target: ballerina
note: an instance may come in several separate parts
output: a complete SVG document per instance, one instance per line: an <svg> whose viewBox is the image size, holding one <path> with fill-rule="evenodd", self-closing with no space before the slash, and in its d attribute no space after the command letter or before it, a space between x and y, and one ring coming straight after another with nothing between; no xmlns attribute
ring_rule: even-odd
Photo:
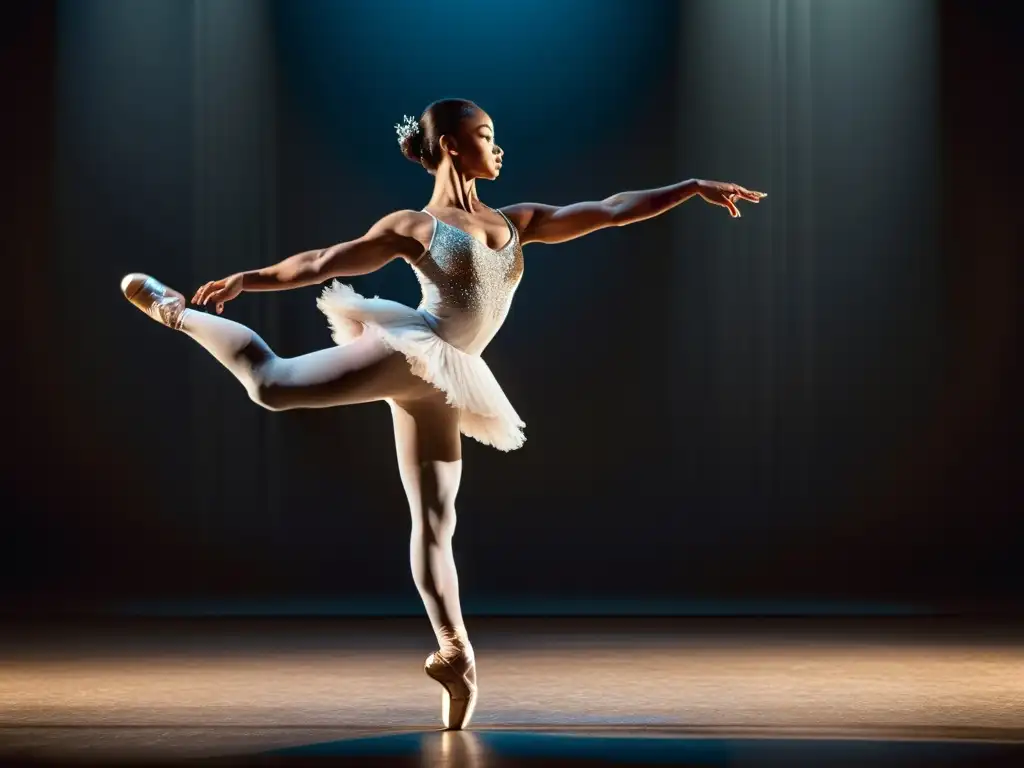
<svg viewBox="0 0 1024 768"><path fill-rule="evenodd" d="M460 433L505 452L523 446L525 426L481 356L505 319L523 272L523 244L564 242L604 228L634 223L662 214L695 195L739 218L738 200L756 203L766 195L733 184L693 179L662 188L620 193L600 201L558 206L527 202L493 210L481 202L475 181L498 179L504 159L491 117L470 100L446 99L431 103L418 119L406 116L396 128L402 153L435 177L431 200L421 211L399 210L382 217L361 237L321 249L299 253L267 268L241 272L202 285L191 298L193 306L214 308L213 314L189 307L185 296L146 274L130 273L120 282L123 295L153 319L194 339L230 371L256 404L273 411L385 401L391 408L400 474L412 515L410 554L412 574L440 647L426 659L425 672L442 686L442 722L448 730L468 727L478 699L476 661L462 615L452 543L456 520L455 503L462 470ZM365 298L336 280L324 289L317 303L328 319L335 346L292 358L279 357L252 329L222 316L225 304L244 292L293 289L369 273L400 257L410 265L421 284L422 300L417 308L378 298Z"/></svg>

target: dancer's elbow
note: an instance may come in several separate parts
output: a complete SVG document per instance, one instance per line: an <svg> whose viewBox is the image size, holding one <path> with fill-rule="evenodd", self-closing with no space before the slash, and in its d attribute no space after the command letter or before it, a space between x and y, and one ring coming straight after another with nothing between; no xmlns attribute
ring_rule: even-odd
<svg viewBox="0 0 1024 768"><path fill-rule="evenodd" d="M392 260L397 254L378 238L367 236L356 240L344 242L326 249L316 266L319 282L336 277L349 277L369 274L379 269Z"/></svg>

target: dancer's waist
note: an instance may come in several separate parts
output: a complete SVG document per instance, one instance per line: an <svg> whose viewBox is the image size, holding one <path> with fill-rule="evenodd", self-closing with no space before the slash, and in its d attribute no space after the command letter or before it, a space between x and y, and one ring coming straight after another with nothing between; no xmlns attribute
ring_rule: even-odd
<svg viewBox="0 0 1024 768"><path fill-rule="evenodd" d="M486 313L421 306L419 310L427 323L438 337L454 347L469 354L480 354L499 329L504 319L504 313L498 316L491 313Z"/></svg>

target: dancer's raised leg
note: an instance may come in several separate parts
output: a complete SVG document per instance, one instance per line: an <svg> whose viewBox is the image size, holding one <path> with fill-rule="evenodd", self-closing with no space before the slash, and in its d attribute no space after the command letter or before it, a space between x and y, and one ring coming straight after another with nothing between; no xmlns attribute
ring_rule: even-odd
<svg viewBox="0 0 1024 768"><path fill-rule="evenodd" d="M427 658L426 673L443 685L442 720L446 727L454 729L465 727L472 717L477 697L475 658L465 627L459 597L459 586L452 545L456 519L455 503L462 469L458 412L447 405L443 394L438 393L416 400L390 401L394 422L400 473L412 514L410 557L413 576L438 640L440 650Z"/></svg>
<svg viewBox="0 0 1024 768"><path fill-rule="evenodd" d="M205 348L241 382L253 401L270 410L323 407L374 401L395 397L418 397L437 391L412 373L404 356L390 349L374 336L367 333L343 347L335 346L293 358L278 357L260 336L244 325L224 318L188 308L184 296L149 276L136 274L127 276L122 282L122 291L129 300L159 322L187 334Z"/></svg>

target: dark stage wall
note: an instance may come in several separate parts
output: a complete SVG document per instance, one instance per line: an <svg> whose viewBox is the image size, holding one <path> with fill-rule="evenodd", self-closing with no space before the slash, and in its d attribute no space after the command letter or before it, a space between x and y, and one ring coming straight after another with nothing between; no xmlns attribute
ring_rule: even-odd
<svg viewBox="0 0 1024 768"><path fill-rule="evenodd" d="M367 3L91 0L10 4L3 10L4 138L9 160L6 330L16 341L10 363L0 583L8 609L419 612L407 562L408 514L395 466L388 408L382 404L303 412L266 413L197 345L148 321L119 296L118 279L128 271L148 271L190 293L199 283L359 235L388 210L425 206L433 180L399 155L392 125L438 97L464 95L491 112L508 161L500 183L480 190L493 207L524 200L564 204L698 177L732 181L770 193L738 221L696 199L657 219L556 246L527 245L525 274L509 319L485 356L527 425L527 446L507 455L466 440L456 550L468 612L583 612L920 611L1019 607L1021 471L1019 163L1011 116L1022 92L1009 5L990 2L748 0L744 3L517 2ZM331 344L313 289L244 296L226 309L289 357ZM351 282L361 292L417 303L417 284L399 263Z"/></svg>

